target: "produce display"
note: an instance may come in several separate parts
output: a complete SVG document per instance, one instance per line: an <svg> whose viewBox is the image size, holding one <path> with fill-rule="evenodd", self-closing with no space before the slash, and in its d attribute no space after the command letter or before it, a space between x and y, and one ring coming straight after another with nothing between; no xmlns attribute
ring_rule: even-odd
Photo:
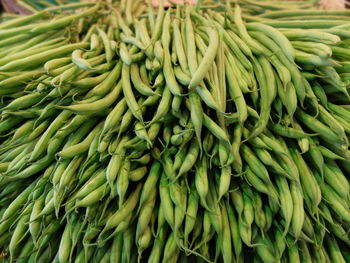
<svg viewBox="0 0 350 263"><path fill-rule="evenodd" d="M328 11L313 9L316 1L270 1L248 0L233 2L198 1L197 5L175 5L165 9L161 0L157 8L149 2L125 0L120 1L80 2L50 7L27 16L9 17L0 25L0 262L114 262L174 263L179 262L265 262L317 262L342 263L350 262L350 99L349 95L350 73L350 10Z"/></svg>

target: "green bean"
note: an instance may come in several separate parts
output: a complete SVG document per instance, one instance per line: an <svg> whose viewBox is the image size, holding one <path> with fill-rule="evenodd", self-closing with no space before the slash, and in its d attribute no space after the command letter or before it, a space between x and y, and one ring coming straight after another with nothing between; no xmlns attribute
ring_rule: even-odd
<svg viewBox="0 0 350 263"><path fill-rule="evenodd" d="M10 241L9 246L10 257L10 261L12 261L17 247L17 243L19 243L26 234L25 232L27 231L27 226L25 223L29 218L30 215L28 214L24 214L20 219L17 224Z"/></svg>
<svg viewBox="0 0 350 263"><path fill-rule="evenodd" d="M186 57L185 52L183 45L184 41L182 38L179 26L179 21L177 17L175 20L174 18L172 25L173 31L173 35L176 53L179 61L180 66L183 72L188 72L189 70Z"/></svg>
<svg viewBox="0 0 350 263"><path fill-rule="evenodd" d="M142 94L143 95L147 96L151 96L156 94L153 90L144 83L140 77L139 73L139 69L137 64L133 64L130 66L130 70L131 80L136 90Z"/></svg>
<svg viewBox="0 0 350 263"><path fill-rule="evenodd" d="M0 63L2 66L14 61L15 61L24 57L28 57L39 53L42 52L44 52L56 46L57 48L57 45L52 45L52 42L50 46L50 42L47 44L44 42L46 45L37 47L30 49L26 49L11 55L5 57L0 60Z"/></svg>
<svg viewBox="0 0 350 263"><path fill-rule="evenodd" d="M240 148L243 159L249 164L249 166L256 175L262 180L266 183L269 184L271 183L268 173L265 167L260 161L254 154L249 147L245 145L241 145L241 147Z"/></svg>
<svg viewBox="0 0 350 263"><path fill-rule="evenodd" d="M346 234L346 232L341 225L334 223L336 224L330 224L330 228L331 228L334 235L341 240L348 244L349 242L348 238Z"/></svg>
<svg viewBox="0 0 350 263"><path fill-rule="evenodd" d="M208 34L210 39L209 40L209 45L206 51L202 60L198 66L198 68L192 73L191 71L192 77L189 86L189 88L193 88L199 85L199 84L203 79L207 73L216 56L218 50L219 42L219 37L218 33L216 29L212 29Z"/></svg>
<svg viewBox="0 0 350 263"><path fill-rule="evenodd" d="M224 40L227 45L239 58L239 59L243 65L247 70L252 69L252 66L250 62L247 58L246 56L250 57L253 55L251 50L247 45L247 44L240 39L234 32L230 31L224 31Z"/></svg>
<svg viewBox="0 0 350 263"><path fill-rule="evenodd" d="M174 228L174 208L171 199L169 189L168 185L167 187L168 181L166 177L165 178L165 173L163 172L160 179L160 183L159 188L160 194L161 206L164 212L164 217L165 219L171 227L172 228Z"/></svg>
<svg viewBox="0 0 350 263"><path fill-rule="evenodd" d="M298 129L290 127L283 126L279 124L273 124L269 125L269 127L272 131L278 135L288 138L301 139L311 135L304 132L300 129Z"/></svg>
<svg viewBox="0 0 350 263"><path fill-rule="evenodd" d="M92 192L83 198L76 201L75 204L74 209L80 207L88 207L93 205L102 199L108 193L107 186L106 184L100 186Z"/></svg>
<svg viewBox="0 0 350 263"><path fill-rule="evenodd" d="M289 41L282 33L270 26L258 23L251 23L247 24L247 30L253 30L262 32L275 41L281 48L285 54L288 59L292 62L294 62L294 51L293 47Z"/></svg>
<svg viewBox="0 0 350 263"><path fill-rule="evenodd" d="M301 232L305 215L304 214L304 205L302 191L300 186L294 182L291 182L290 187L291 196L293 201L292 203L293 205L293 214L291 224L291 229L292 233L295 238L298 238Z"/></svg>
<svg viewBox="0 0 350 263"><path fill-rule="evenodd" d="M26 122L18 128L16 130L14 134L11 139L12 142L17 140L18 139L22 139L24 135L26 135L32 131L34 126L34 120L31 120Z"/></svg>
<svg viewBox="0 0 350 263"><path fill-rule="evenodd" d="M30 250L31 252L34 248L34 245L33 240L29 238L23 246L22 250L18 256L18 257L17 261L22 262L26 262L22 260L28 260L29 256L30 254L31 256ZM46 257L48 256L47 254Z"/></svg>
<svg viewBox="0 0 350 263"><path fill-rule="evenodd" d="M129 183L130 163L129 161L125 161L120 168L116 182L116 189L119 199L119 207L122 207L126 193L128 189Z"/></svg>
<svg viewBox="0 0 350 263"><path fill-rule="evenodd" d="M119 79L121 74L122 68L122 63L120 60L114 67L112 71L111 70L109 74L101 83L91 90L91 96L99 96L101 97L106 94L114 87L116 82L118 82Z"/></svg>
<svg viewBox="0 0 350 263"><path fill-rule="evenodd" d="M93 27L89 28L93 30L91 30L90 45L90 50L95 51L93 50L98 50L99 45L100 41L100 40L97 34L91 32L93 31L97 28ZM86 37L85 39L87 40Z"/></svg>
<svg viewBox="0 0 350 263"><path fill-rule="evenodd" d="M349 220L349 211L348 206L338 195L331 187L326 184L325 185L321 185L321 188L322 194L326 200L330 203L330 206L335 213L343 220L346 222L350 221Z"/></svg>
<svg viewBox="0 0 350 263"><path fill-rule="evenodd" d="M133 93L132 90L130 82L130 67L124 64L122 68L122 82L121 82L124 95L128 106L134 117L143 123L143 118L140 111L140 107L137 102Z"/></svg>
<svg viewBox="0 0 350 263"><path fill-rule="evenodd" d="M107 116L103 126L102 134L106 134L105 133L114 131L118 127L119 121L122 116L127 108L126 101L123 97L117 104L114 108Z"/></svg>
<svg viewBox="0 0 350 263"><path fill-rule="evenodd" d="M71 23L73 20L81 18L87 16L91 15L97 11L99 7L99 5L97 4L84 12L75 15L67 16L63 18L58 19L49 23L43 23L36 26L30 30L31 33L35 33L35 34L43 32L54 29L61 28Z"/></svg>
<svg viewBox="0 0 350 263"><path fill-rule="evenodd" d="M233 258L232 251L231 239L231 235L230 231L228 231L230 226L229 223L229 219L226 207L224 204L221 209L223 227L224 231L223 230L222 246L222 250L223 262L232 262Z"/></svg>
<svg viewBox="0 0 350 263"><path fill-rule="evenodd" d="M149 225L146 230L143 234L138 240L137 242L138 250L138 258L141 259L142 252L146 249L151 245L152 237L151 227L150 229Z"/></svg>
<svg viewBox="0 0 350 263"><path fill-rule="evenodd" d="M5 172L8 168L10 164L10 162L5 162L1 164L0 167L0 172Z"/></svg>
<svg viewBox="0 0 350 263"><path fill-rule="evenodd" d="M151 123L157 122L161 119L169 112L171 104L172 94L168 88L164 88L161 98L161 101L160 101L156 112L152 119L148 125L153 124Z"/></svg>
<svg viewBox="0 0 350 263"><path fill-rule="evenodd" d="M348 182L343 173L339 168L335 161L331 161L327 162L324 168L325 173L324 176L326 182L333 187L333 188L342 198L346 199L350 192L350 187Z"/></svg>
<svg viewBox="0 0 350 263"><path fill-rule="evenodd" d="M51 124L40 139L39 140L34 149L31 155L31 160L33 161L37 160L40 155L45 151L45 148L53 134L57 131L62 123L63 122L68 119L71 114L71 113L67 111L63 111Z"/></svg>
<svg viewBox="0 0 350 263"><path fill-rule="evenodd" d="M5 111L10 110L17 110L25 108L28 108L37 102L41 100L42 96L41 94L37 93L32 93L18 98L14 100L5 107L0 110L3 110Z"/></svg>
<svg viewBox="0 0 350 263"><path fill-rule="evenodd" d="M163 261L161 262L172 262L171 259L177 253L178 253L179 248L177 246L175 241L176 238L174 233L172 231L169 236L167 242L165 243L164 250ZM173 261L176 262L176 261L177 260Z"/></svg>
<svg viewBox="0 0 350 263"><path fill-rule="evenodd" d="M38 77L39 75L43 73L41 70L33 70L35 71L30 71L23 73L19 75L8 78L1 81L0 82L1 89L5 89L14 88L20 83L25 83L25 82L30 80L30 79ZM34 95L30 95L30 94L26 96L36 96ZM33 104L34 105L36 102L33 103Z"/></svg>
<svg viewBox="0 0 350 263"><path fill-rule="evenodd" d="M142 140L146 141L149 148L152 148L152 142L144 126L139 122L138 121L135 125L135 132L136 136Z"/></svg>
<svg viewBox="0 0 350 263"><path fill-rule="evenodd" d="M341 156L333 152L325 147L321 145L318 145L318 147L322 156L327 158L335 160L336 159L343 160L345 159Z"/></svg>
<svg viewBox="0 0 350 263"><path fill-rule="evenodd" d="M85 152L89 149L89 147L96 134L97 134L100 132L102 127L102 122L95 127L83 141L79 143L66 148L59 152L58 155L63 158L72 158L75 156Z"/></svg>
<svg viewBox="0 0 350 263"><path fill-rule="evenodd" d="M176 238L177 238L180 228L185 217L186 212L187 200L187 189L185 189L185 184L182 180L180 184L174 184L170 185L169 190L172 200L175 205L174 212L174 233Z"/></svg>
<svg viewBox="0 0 350 263"><path fill-rule="evenodd" d="M89 103L83 103L67 106L56 106L57 108L64 109L70 111L74 113L83 114L88 114L97 113L105 109L114 103L119 96L122 90L122 82L118 82L118 84L113 88L111 92L103 98L99 100Z"/></svg>
<svg viewBox="0 0 350 263"><path fill-rule="evenodd" d="M155 26L155 20L154 11L152 6L152 2L151 1L147 1L147 5L148 17L150 25L151 30L153 31Z"/></svg>
<svg viewBox="0 0 350 263"><path fill-rule="evenodd" d="M69 225L67 224L62 235L62 236L59 248L58 253L59 262L67 262L69 257L69 253L71 244L71 235L69 227Z"/></svg>
<svg viewBox="0 0 350 263"><path fill-rule="evenodd" d="M319 110L319 116L323 122L329 126L341 139L347 141L347 140L343 126L339 123L337 121L323 106L319 105L318 104Z"/></svg>
<svg viewBox="0 0 350 263"><path fill-rule="evenodd" d="M125 22L123 18L121 16L121 14L120 14L118 9L114 8L113 7L112 11L115 16L116 16L117 20L118 27L120 27L120 29L125 33L123 34L129 35L133 35L133 33L126 23Z"/></svg>
<svg viewBox="0 0 350 263"><path fill-rule="evenodd" d="M338 115L344 119L344 120L349 121L350 121L350 118L348 116L348 112L345 108L341 107L338 105L328 102L327 107L328 109L336 115Z"/></svg>
<svg viewBox="0 0 350 263"><path fill-rule="evenodd" d="M189 101L191 105L190 111L191 119L192 122L194 127L197 139L200 152L202 152L201 135L202 131L203 119L203 109L201 105L200 97L195 93L190 93L189 97Z"/></svg>
<svg viewBox="0 0 350 263"><path fill-rule="evenodd" d="M157 76L155 78L153 82L153 87L151 88L156 89L156 94L157 92L157 90L164 86L165 82L164 74L161 72L159 72ZM149 83L148 78L148 76L146 79L146 76L141 78L144 79ZM143 68L145 67L140 67Z"/></svg>
<svg viewBox="0 0 350 263"><path fill-rule="evenodd" d="M243 203L244 201L243 213L242 218L245 223L249 226L251 226L254 221L254 209L252 203L252 201L248 195L243 192Z"/></svg>
<svg viewBox="0 0 350 263"><path fill-rule="evenodd" d="M60 56L68 53L76 49L82 48L86 48L88 45L88 43L78 43L74 44L66 45L62 47L57 47L31 56L18 59L1 66L0 69L2 71L10 71L16 69L16 70L26 68L37 66L44 63L49 60Z"/></svg>
<svg viewBox="0 0 350 263"><path fill-rule="evenodd" d="M271 148L264 143L259 137L255 137L249 141L250 144L258 149L260 149L271 150ZM244 128L243 129L243 137L248 139L250 131L248 129ZM242 127L240 127L240 132L242 135ZM237 142L240 143L240 141ZM241 134L240 136L242 136Z"/></svg>
<svg viewBox="0 0 350 263"><path fill-rule="evenodd" d="M227 38L231 38L245 56L251 57L253 55L252 52L252 51L246 43L232 31L228 30L230 31L227 32L229 37ZM248 70L253 68L252 67L250 63L249 60L245 63L243 64ZM232 45L228 44L228 47L229 45L232 49ZM225 37L225 32L224 35ZM253 45L255 45L254 43ZM239 57L241 57L240 55ZM256 53L256 50L255 51ZM244 59L243 60L244 62Z"/></svg>
<svg viewBox="0 0 350 263"><path fill-rule="evenodd" d="M72 196L72 200L78 200L83 199L86 197L95 190L99 188L101 186L106 182L106 171L102 170L99 170L95 172L84 185L82 185L80 189Z"/></svg>
<svg viewBox="0 0 350 263"><path fill-rule="evenodd" d="M268 115L269 117L270 111L271 99L267 85L265 77L262 75L257 73L257 77L259 81L260 86L261 104L261 112L260 117L249 137L245 140L248 140L255 137L261 133L265 128L267 124L268 120ZM256 72L261 72L262 69L260 63L255 62L254 65L258 71Z"/></svg>
<svg viewBox="0 0 350 263"><path fill-rule="evenodd" d="M157 137L159 133L162 126L162 124L160 123L155 123L151 125L147 132L149 137L150 141L154 141Z"/></svg>
<svg viewBox="0 0 350 263"><path fill-rule="evenodd" d="M187 244L188 239L191 232L193 231L195 223L198 210L199 198L198 193L195 191L191 191L189 194L188 199L188 203L187 207L185 221L184 234L184 244Z"/></svg>
<svg viewBox="0 0 350 263"><path fill-rule="evenodd" d="M331 61L326 58L322 57L318 55L309 54L299 50L296 50L295 53L295 61L298 63L307 65L318 66L334 66L334 65Z"/></svg>
<svg viewBox="0 0 350 263"><path fill-rule="evenodd" d="M0 133L6 132L7 131L15 126L20 123L23 119L21 117L15 116L16 117L8 118L7 118L1 122L0 127Z"/></svg>
<svg viewBox="0 0 350 263"><path fill-rule="evenodd" d="M329 248L330 255L329 255L331 260L333 261L342 262L346 262L337 243L337 242L334 238L330 237L326 237L325 240L325 241Z"/></svg>
<svg viewBox="0 0 350 263"><path fill-rule="evenodd" d="M320 29L322 32L329 33L333 35L335 35L341 38L341 39L344 38L348 38L349 36L348 32L346 31L348 30L345 30L337 28L332 28L328 29Z"/></svg>
<svg viewBox="0 0 350 263"><path fill-rule="evenodd" d="M263 240L260 236L257 241L262 243L262 245L257 246L256 251L257 249L257 253L259 256L263 261L264 262L271 262L271 263L276 261L276 257L275 252L273 248L271 243L266 239Z"/></svg>
<svg viewBox="0 0 350 263"><path fill-rule="evenodd" d="M82 57L83 53L83 51L78 49L72 52L72 62L77 66L82 69L87 70L93 70L93 69L89 62Z"/></svg>
<svg viewBox="0 0 350 263"><path fill-rule="evenodd" d="M297 69L295 65L291 64L291 63L282 52L278 45L270 38L259 32L254 36L258 36L258 40L266 47L273 51L274 53L285 67L290 71L290 73L298 99L302 102L304 101L305 97L305 88L300 73Z"/></svg>
<svg viewBox="0 0 350 263"><path fill-rule="evenodd" d="M231 166L226 166L222 168L221 169L220 180L219 184L218 199L219 200L221 200L222 197L228 193L230 185L231 177Z"/></svg>
<svg viewBox="0 0 350 263"><path fill-rule="evenodd" d="M19 17L15 19L13 19L7 22L1 24L0 29L12 28L13 27L25 24L28 22L31 22L37 19L39 19L44 17L48 14L46 12L42 11L22 17Z"/></svg>
<svg viewBox="0 0 350 263"><path fill-rule="evenodd" d="M273 172L290 178L291 179L293 179L293 177L290 177L290 176L279 164L270 154L267 150L258 148L254 150L256 151L255 152L258 156L261 161L267 166L268 166L268 169Z"/></svg>
<svg viewBox="0 0 350 263"><path fill-rule="evenodd" d="M207 200L206 202L206 197L208 193L209 185L207 171L208 166L207 163L207 159L206 157L202 157L200 162L196 165L195 180L195 184L200 200L202 206L208 209Z"/></svg>
<svg viewBox="0 0 350 263"><path fill-rule="evenodd" d="M225 59L225 68L226 76L228 87L228 91L230 96L233 100L236 106L239 116L238 121L242 123L243 122L247 119L248 115L247 110L247 106L241 90L239 86L238 84L237 86L237 80L235 76L231 75L230 70L234 65L230 64L229 60ZM232 60L230 60L231 62L232 63Z"/></svg>
<svg viewBox="0 0 350 263"><path fill-rule="evenodd" d="M288 257L290 261L296 262L300 262L300 257L299 252L298 243L294 242L291 241L289 237L288 239L287 238L288 242L287 244L290 243L290 245L288 249Z"/></svg>
<svg viewBox="0 0 350 263"><path fill-rule="evenodd" d="M149 33L147 29L146 21L145 19L141 19L143 20L137 22L135 25L136 28L140 35L140 38L142 42L146 48L145 51L146 56L149 58L153 58L154 54L153 53L153 44L149 35L147 34ZM158 18L159 20L159 17Z"/></svg>
<svg viewBox="0 0 350 263"><path fill-rule="evenodd" d="M29 152L33 150L33 145L32 143L27 146L25 150L12 160L8 168L7 172L9 173L9 172L17 169L21 167L24 165L23 161L27 161L29 156L28 157Z"/></svg>
<svg viewBox="0 0 350 263"><path fill-rule="evenodd" d="M234 10L234 14L229 15L234 22L238 30L238 32L243 41L245 42L252 51L254 54L259 55L263 53L263 52L260 47L250 36L247 31L247 29L243 22L241 12L240 6L238 5L236 5Z"/></svg>
<svg viewBox="0 0 350 263"><path fill-rule="evenodd" d="M1 34L1 38L0 39L5 39L9 37L14 36L19 34L28 33L32 30L33 26L33 24L27 24L29 25L25 25L13 28L3 29L0 30Z"/></svg>
<svg viewBox="0 0 350 263"><path fill-rule="evenodd" d="M99 143L97 149L98 152L103 154L104 153L107 151L108 147L110 144L112 140L113 136L114 135L110 133L100 137Z"/></svg>
<svg viewBox="0 0 350 263"><path fill-rule="evenodd" d="M177 178L183 175L189 171L193 167L197 160L199 153L200 150L198 142L196 140L192 140L190 149L189 150L183 163L182 164L176 177Z"/></svg>
<svg viewBox="0 0 350 263"><path fill-rule="evenodd" d="M324 160L321 148L321 146L316 144L316 140L310 137L309 139L308 137L310 147L308 152L310 156L312 161L321 174L322 175L323 175L324 167Z"/></svg>
<svg viewBox="0 0 350 263"><path fill-rule="evenodd" d="M87 7L92 5L96 5L94 3L86 2L82 1L84 2L75 3L63 4L58 6L54 6L46 9L48 10L46 11L55 12L60 10L73 9L73 10L75 9L83 7ZM58 0L57 2L59 2Z"/></svg>
<svg viewBox="0 0 350 263"><path fill-rule="evenodd" d="M211 119L210 118L210 117L205 114L204 113L203 125L206 126L211 133L220 140L231 145L227 136L226 132Z"/></svg>
<svg viewBox="0 0 350 263"><path fill-rule="evenodd" d="M321 137L325 139L334 142L340 141L337 135L327 126L321 122L315 119L306 113L300 110L297 110L296 112L301 121L309 128L315 132L319 133Z"/></svg>
<svg viewBox="0 0 350 263"><path fill-rule="evenodd" d="M102 40L104 46L106 59L107 62L111 62L113 58L113 50L112 52L110 41L107 35L104 31L99 28L97 28L98 33L100 37Z"/></svg>
<svg viewBox="0 0 350 263"><path fill-rule="evenodd" d="M163 71L164 77L168 87L173 95L180 96L181 96L182 91L181 87L177 84L171 63L171 58L169 49L171 36L170 38L170 12L167 12L164 18L163 25L162 41L164 57L163 55Z"/></svg>
<svg viewBox="0 0 350 263"><path fill-rule="evenodd" d="M164 19L164 13L165 13L163 4L163 0L161 0L161 1L158 6L158 10L157 17L155 23L154 29L152 33L152 40L158 40L161 35L163 19Z"/></svg>
<svg viewBox="0 0 350 263"><path fill-rule="evenodd" d="M285 220L285 229L283 233L283 237L284 236L288 233L289 229L293 216L293 201L292 197L288 183L286 179L282 177L278 177L276 181L278 188L280 198L281 206L282 213Z"/></svg>
<svg viewBox="0 0 350 263"><path fill-rule="evenodd" d="M40 212L44 207L44 202L45 200L42 195L42 197L35 201L34 206L33 204L33 209L31 213L30 218L31 223L29 225L29 229L31 236L32 236L35 247L37 247L37 244L38 236L40 233L41 222L35 221L34 220L36 219Z"/></svg>
<svg viewBox="0 0 350 263"><path fill-rule="evenodd" d="M121 259L122 248L123 242L123 233L119 233L114 237L111 249L110 261L113 262L119 263Z"/></svg>
<svg viewBox="0 0 350 263"><path fill-rule="evenodd" d="M125 202L122 207L118 210L111 216L110 216L105 225L103 230L102 231L99 236L100 241L104 235L105 232L115 227L126 218L127 214L133 209L136 207L140 192L143 184L139 183L133 193Z"/></svg>
<svg viewBox="0 0 350 263"><path fill-rule="evenodd" d="M262 14L261 17L270 18L278 18L287 16L288 17L304 15L312 16L319 15L325 15L323 14L332 15L339 15L348 14L347 10L321 10L284 10L282 11L271 11L265 14Z"/></svg>
<svg viewBox="0 0 350 263"><path fill-rule="evenodd" d="M154 241L148 261L149 263L154 262L159 262L160 260L161 254L162 256L163 246L165 245L166 241L167 228L165 227L161 227L159 233L157 236Z"/></svg>
<svg viewBox="0 0 350 263"><path fill-rule="evenodd" d="M142 42L136 38L131 36L126 35L122 33L120 35L120 39L127 44L131 44L142 50L145 50L146 48Z"/></svg>
<svg viewBox="0 0 350 263"><path fill-rule="evenodd" d="M293 47L305 52L309 53L313 53L323 58L327 58L331 56L332 55L332 51L330 47L326 45L321 43L317 43L301 41L293 41L291 42L293 46Z"/></svg>
<svg viewBox="0 0 350 263"><path fill-rule="evenodd" d="M195 73L197 69L198 65L196 57L196 51L195 38L193 26L190 15L190 9L189 5L186 9L185 23L186 37L186 45L184 45L188 48L186 50L187 57L187 61L191 75Z"/></svg>
<svg viewBox="0 0 350 263"><path fill-rule="evenodd" d="M30 193L33 189L35 185L36 184L30 184L22 193L18 195L16 199L14 199L11 203L6 209L3 214L1 218L1 224L5 224L6 220L9 220L14 214L18 213L19 208L21 207L30 194ZM12 223L9 221L7 221L7 223Z"/></svg>
<svg viewBox="0 0 350 263"><path fill-rule="evenodd" d="M289 20L287 21L277 21L279 22L274 21L270 22L270 21L263 22L263 23L272 27L281 28L306 29L315 29L330 28L338 26L346 25L347 23L346 21L326 20L309 20L311 21L303 20Z"/></svg>

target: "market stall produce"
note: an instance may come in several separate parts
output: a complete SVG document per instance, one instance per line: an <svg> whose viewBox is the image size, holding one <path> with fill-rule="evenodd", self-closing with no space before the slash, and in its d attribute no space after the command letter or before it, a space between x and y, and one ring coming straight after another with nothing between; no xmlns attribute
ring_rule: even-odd
<svg viewBox="0 0 350 263"><path fill-rule="evenodd" d="M0 24L0 250L3 262L256 262L350 262L350 157L349 146L350 124L349 84L350 78L350 10L326 11L311 9L316 1L304 1L305 10L291 0L283 6L276 1L243 0L240 4L205 2L195 5L175 5L171 8L153 7L149 1L118 1L81 2L51 7L27 16L9 18Z"/></svg>

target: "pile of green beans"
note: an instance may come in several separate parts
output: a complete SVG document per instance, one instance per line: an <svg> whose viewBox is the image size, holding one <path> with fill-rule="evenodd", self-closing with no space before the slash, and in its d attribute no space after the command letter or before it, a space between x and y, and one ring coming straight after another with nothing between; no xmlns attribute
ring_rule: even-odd
<svg viewBox="0 0 350 263"><path fill-rule="evenodd" d="M23 17L13 18L0 24L0 260L7 262L113 262L147 263L204 262L253 262L259 263L292 262L342 263L350 262L350 153L349 149L350 127L349 81L350 77L350 22L336 18L323 26L281 19L294 16L280 11L277 3L268 2L276 8L259 15L253 23L247 19L247 11L268 4L258 0L243 0L241 6L230 4L177 5L167 9L161 4L156 8L142 1L125 0L61 5ZM296 13L304 16L318 12L309 10Z"/></svg>
<svg viewBox="0 0 350 263"><path fill-rule="evenodd" d="M340 2L340 3L344 2L344 9L340 10L330 10L324 9L322 1L316 0L299 0L295 1L285 0L274 0L270 1L262 0L242 0L238 2L242 5L243 16L247 21L254 22L270 22L275 23L276 27L281 27L277 22L285 21L283 24L289 27L296 28L302 27L309 28L314 26L319 27L329 27L328 21L332 24L336 24L345 20L349 21L350 10L345 9L345 1L339 0L333 0L337 3Z"/></svg>

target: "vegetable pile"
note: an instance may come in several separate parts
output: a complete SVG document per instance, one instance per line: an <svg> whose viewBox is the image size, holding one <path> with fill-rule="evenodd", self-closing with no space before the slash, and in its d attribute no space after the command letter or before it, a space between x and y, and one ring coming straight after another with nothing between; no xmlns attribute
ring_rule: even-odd
<svg viewBox="0 0 350 263"><path fill-rule="evenodd" d="M129 0L120 2L78 3L49 8L26 17L14 18L0 24L0 93L1 97L0 146L0 252L4 262L259 262L350 262L350 157L349 146L350 124L349 84L350 78L350 22L336 17L349 15L349 11L315 11L305 10L283 11L277 3L257 1L246 0L240 5L203 3L197 6L180 5L167 9Z"/></svg>

